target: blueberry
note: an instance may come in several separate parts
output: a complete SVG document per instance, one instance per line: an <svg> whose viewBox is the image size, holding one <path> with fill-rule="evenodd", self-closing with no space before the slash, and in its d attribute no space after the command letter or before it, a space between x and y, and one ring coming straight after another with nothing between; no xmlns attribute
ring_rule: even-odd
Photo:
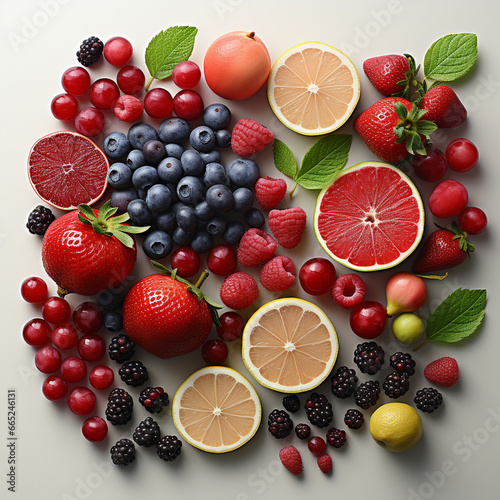
<svg viewBox="0 0 500 500"><path fill-rule="evenodd" d="M180 145L175 143L170 143L165 145L165 149L166 151L167 157L173 157L179 159L180 159L183 152L184 152L184 148Z"/></svg>
<svg viewBox="0 0 500 500"><path fill-rule="evenodd" d="M133 172L132 177L132 183L137 189L141 189L146 190L155 184L159 184L159 178L157 170L151 166L142 166Z"/></svg>
<svg viewBox="0 0 500 500"><path fill-rule="evenodd" d="M183 207L189 206L191 206L180 201L175 202L177 203L172 204L171 209L171 211L175 214L177 214L178 210Z"/></svg>
<svg viewBox="0 0 500 500"><path fill-rule="evenodd" d="M198 225L198 219L195 212L194 208L191 206L183 206L185 207L180 207L176 213L176 219L177 225L186 231L193 231L197 229Z"/></svg>
<svg viewBox="0 0 500 500"><path fill-rule="evenodd" d="M122 307L124 300L124 296L115 288L111 288L100 292L97 296L97 304L103 309L107 311L113 311Z"/></svg>
<svg viewBox="0 0 500 500"><path fill-rule="evenodd" d="M265 218L263 214L259 209L255 208L251 208L244 214L245 222L252 228L261 228L265 223Z"/></svg>
<svg viewBox="0 0 500 500"><path fill-rule="evenodd" d="M215 213L209 206L205 199L203 200L194 207L196 215L197 216L199 220L206 221L213 217Z"/></svg>
<svg viewBox="0 0 500 500"><path fill-rule="evenodd" d="M178 227L174 230L172 238L175 244L179 245L180 246L185 246L190 245L195 233L194 231L189 232L179 227Z"/></svg>
<svg viewBox="0 0 500 500"><path fill-rule="evenodd" d="M119 213L125 213L127 210L128 204L133 200L137 199L139 196L135 188L127 188L125 189L117 189L113 190L111 194L110 201L112 207L117 207Z"/></svg>
<svg viewBox="0 0 500 500"><path fill-rule="evenodd" d="M176 214L172 211L165 212L159 213L156 215L156 227L160 230L167 232L172 231L176 226Z"/></svg>
<svg viewBox="0 0 500 500"><path fill-rule="evenodd" d="M131 201L128 205L127 210L131 221L134 225L141 226L149 225L153 219L153 215L151 211L147 206L145 201L140 199L136 199Z"/></svg>
<svg viewBox="0 0 500 500"><path fill-rule="evenodd" d="M237 159L232 161L229 165L227 171L229 178L236 186L241 187L253 188L260 176L260 171L258 165L252 160L244 158L246 159Z"/></svg>
<svg viewBox="0 0 500 500"><path fill-rule="evenodd" d="M134 171L138 168L142 166L146 165L146 161L144 155L142 151L138 149L133 149L128 155L126 161L126 163L132 171Z"/></svg>
<svg viewBox="0 0 500 500"><path fill-rule="evenodd" d="M178 198L176 189L176 185L172 183L168 183L166 184L169 189L171 193L171 206L179 201Z"/></svg>
<svg viewBox="0 0 500 500"><path fill-rule="evenodd" d="M115 311L105 311L103 314L103 319L104 327L108 330L113 332L117 332L123 330L123 321L122 316L119 312Z"/></svg>
<svg viewBox="0 0 500 500"><path fill-rule="evenodd" d="M206 200L210 208L216 212L222 212L230 210L233 207L234 201L233 193L231 191L228 187L221 184L217 184L210 187L207 191L206 196Z"/></svg>
<svg viewBox="0 0 500 500"><path fill-rule="evenodd" d="M229 178L223 165L214 162L206 165L205 172L203 177L203 181L206 187L209 187L218 184L222 184L229 187L230 183Z"/></svg>
<svg viewBox="0 0 500 500"><path fill-rule="evenodd" d="M173 143L180 144L188 140L190 132L190 127L188 123L184 120L180 118L176 117L171 117L166 119L159 125L158 130L159 139L165 143Z"/></svg>
<svg viewBox="0 0 500 500"><path fill-rule="evenodd" d="M157 166L166 156L166 152L163 143L158 140L152 140L143 145L143 153L145 158L148 165Z"/></svg>
<svg viewBox="0 0 500 500"><path fill-rule="evenodd" d="M233 191L234 202L233 211L240 213L244 213L248 211L252 206L254 202L255 197L254 196L253 191L245 187L240 187Z"/></svg>
<svg viewBox="0 0 500 500"><path fill-rule="evenodd" d="M194 236L191 242L191 247L195 252L200 253L207 253L213 246L214 240L212 235L206 231L198 231Z"/></svg>
<svg viewBox="0 0 500 500"><path fill-rule="evenodd" d="M198 177L190 176L186 176L181 179L177 185L177 195L180 201L187 204L195 205L201 201L204 197L204 189L203 182Z"/></svg>
<svg viewBox="0 0 500 500"><path fill-rule="evenodd" d="M215 144L215 137L214 133L212 129L206 126L199 126L192 130L189 137L189 141L191 146L198 151L206 153L212 150Z"/></svg>
<svg viewBox="0 0 500 500"><path fill-rule="evenodd" d="M219 163L221 162L221 156L220 152L216 150L213 150L206 153L202 152L198 152L200 156L206 165L207 164L214 162Z"/></svg>
<svg viewBox="0 0 500 500"><path fill-rule="evenodd" d="M193 176L198 177L202 176L205 170L205 164L200 156L197 151L193 150L185 150L182 155L180 160L185 176Z"/></svg>
<svg viewBox="0 0 500 500"><path fill-rule="evenodd" d="M231 113L228 107L223 104L216 103L208 106L205 109L202 116L204 124L209 127L214 131L227 128L231 120Z"/></svg>
<svg viewBox="0 0 500 500"><path fill-rule="evenodd" d="M143 241L143 249L146 256L152 259L161 259L169 255L172 249L172 239L169 234L164 231L158 230L153 230L147 234Z"/></svg>
<svg viewBox="0 0 500 500"><path fill-rule="evenodd" d="M117 162L111 165L108 171L108 181L109 185L115 189L122 189L127 188L132 186L132 171L126 164Z"/></svg>
<svg viewBox="0 0 500 500"><path fill-rule="evenodd" d="M171 193L168 187L162 184L156 184L148 189L146 197L146 203L149 209L153 212L164 212L170 207L171 203Z"/></svg>
<svg viewBox="0 0 500 500"><path fill-rule="evenodd" d="M227 227L227 223L222 215L218 214L209 220L206 225L206 229L210 234L214 235L222 235Z"/></svg>
<svg viewBox="0 0 500 500"><path fill-rule="evenodd" d="M167 157L161 161L157 168L159 178L163 183L168 184L176 184L184 175L184 174L180 160L174 157Z"/></svg>
<svg viewBox="0 0 500 500"><path fill-rule="evenodd" d="M216 146L221 148L225 148L229 147L231 143L231 139L232 135L230 130L225 129L221 129L214 132L215 136Z"/></svg>
<svg viewBox="0 0 500 500"><path fill-rule="evenodd" d="M127 137L124 133L116 131L108 134L104 140L103 149L108 158L115 159L120 159L126 157L131 149L131 144Z"/></svg>
<svg viewBox="0 0 500 500"><path fill-rule="evenodd" d="M245 232L245 226L241 222L237 221L230 221L227 225L226 229L223 235L223 238L226 243L232 245L237 245L240 241L242 237Z"/></svg>
<svg viewBox="0 0 500 500"><path fill-rule="evenodd" d="M128 132L128 139L132 147L132 148L142 150L144 145L150 140L158 140L158 133L154 127L144 122L140 122L135 124L131 126Z"/></svg>

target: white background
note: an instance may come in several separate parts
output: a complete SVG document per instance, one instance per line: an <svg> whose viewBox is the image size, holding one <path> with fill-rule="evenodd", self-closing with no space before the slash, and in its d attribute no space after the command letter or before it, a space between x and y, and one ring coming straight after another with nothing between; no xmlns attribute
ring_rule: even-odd
<svg viewBox="0 0 500 500"><path fill-rule="evenodd" d="M499 184L497 115L500 103L500 66L498 62L498 2L489 1L424 1L383 0L370 2L218 0L200 1L115 1L25 0L2 3L1 152L1 223L0 232L2 369L0 399L0 441L1 498L9 498L7 479L7 388L17 390L16 497L26 499L192 498L232 499L321 498L406 500L424 498L498 498L500 435L499 363L497 269L499 224L496 216ZM153 449L138 449L135 466L123 470L110 465L108 449L116 439L130 436L136 424L147 415L136 401L134 421L123 428L112 428L105 442L95 446L81 436L82 419L72 414L65 405L48 402L39 391L44 377L33 366L34 350L21 340L23 323L40 312L20 299L19 285L29 275L45 276L40 259L41 240L29 234L25 226L28 213L40 202L27 182L26 160L30 147L41 136L64 127L50 115L51 98L62 91L59 80L65 68L77 64L75 53L82 40L94 34L105 40L119 34L129 39L135 47L133 62L146 72L143 54L149 40L162 29L185 24L199 27L192 59L202 66L204 51L216 37L231 30L254 30L268 46L272 61L292 45L315 39L345 50L360 70L362 95L354 117L380 97L361 71L364 58L387 53L412 53L419 63L432 42L448 33L477 32L480 57L471 75L452 85L469 111L469 120L458 130L447 130L434 139L443 149L451 139L465 135L479 146L481 163L471 173L446 175L466 183L472 204L482 207L490 216L487 232L472 239L477 252L443 282L429 282L429 302L421 314L427 315L455 288L488 288L489 299L485 324L473 338L458 345L430 344L414 355L419 367L406 402L426 383L421 372L429 361L448 354L457 358L462 373L459 384L443 391L444 405L436 414L423 415L424 435L418 446L404 454L390 454L373 443L367 429L348 432L348 445L342 450L329 449L334 461L334 475L323 476L304 443L291 437L280 442L269 435L265 422L270 411L281 406L281 395L255 385L263 403L263 423L255 438L238 451L218 456L207 454L185 444L180 459L168 465L157 458ZM315 140L290 132L273 117L263 89L251 99L230 104L235 120L247 116L261 121L291 147L299 161ZM165 362L138 352L149 369L152 385L163 385L171 397L181 382L203 363L199 352ZM346 315L326 296L316 300L334 322L340 341L339 363L352 366L352 353L359 340L351 333ZM304 474L294 478L278 462L278 449L293 442L303 454ZM290 253L298 268L308 257L325 255L313 236L311 218L302 244ZM364 275L369 299L384 301L384 285L392 271ZM332 400L335 415L333 424L342 428L344 410L355 405L332 397L328 380L319 389ZM293 199L282 206L303 206L311 216L317 193L298 188ZM349 165L374 158L358 137L354 135ZM256 156L264 174L277 176L269 149ZM231 344L227 364L247 374L242 365L238 342ZM379 339L389 355L400 348L389 328ZM159 419L163 433L176 433L168 410ZM217 299L220 279L212 275L203 288ZM131 279L152 273L143 255ZM91 75L115 77L116 70L102 63ZM219 101L202 82L200 89L206 104ZM97 413L104 414L106 394L99 394ZM110 119L105 132L127 128ZM296 285L288 293L308 298ZM171 81L154 83L176 92ZM352 117L340 132L352 133ZM425 201L431 187L419 183ZM259 305L276 296L262 293ZM428 217L426 233L433 229L433 217ZM306 420L302 409L294 423ZM387 365L378 377L381 381L389 371ZM73 306L83 299L71 296ZM411 261L399 266L409 270Z"/></svg>

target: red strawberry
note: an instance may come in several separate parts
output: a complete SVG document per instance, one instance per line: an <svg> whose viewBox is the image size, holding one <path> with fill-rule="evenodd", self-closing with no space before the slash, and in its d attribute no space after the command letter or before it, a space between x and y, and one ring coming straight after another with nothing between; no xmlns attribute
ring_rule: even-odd
<svg viewBox="0 0 500 500"><path fill-rule="evenodd" d="M258 286L254 278L247 273L241 272L230 274L223 282L220 289L220 296L223 303L228 307L232 309L239 310L249 307L256 301L259 296L259 291Z"/></svg>
<svg viewBox="0 0 500 500"><path fill-rule="evenodd" d="M279 453L279 457L281 461L285 468L291 472L292 474L297 475L301 473L303 469L302 461L301 456L298 450L294 446L290 445L281 449Z"/></svg>
<svg viewBox="0 0 500 500"><path fill-rule="evenodd" d="M419 274L438 271L458 266L463 263L469 253L474 251L474 246L466 240L466 234L461 231L454 222L451 228L445 228L437 225L439 229L433 232L428 236L418 254L413 264L412 269L414 273Z"/></svg>
<svg viewBox="0 0 500 500"><path fill-rule="evenodd" d="M296 268L294 262L289 257L283 256L276 256L264 265L260 273L259 280L263 287L270 291L274 292L283 291L287 289L294 283L296 275Z"/></svg>
<svg viewBox="0 0 500 500"><path fill-rule="evenodd" d="M269 214L268 221L270 229L280 245L284 248L291 249L297 246L301 240L306 224L307 214L301 207L295 207L293 208L278 210L272 210Z"/></svg>
<svg viewBox="0 0 500 500"><path fill-rule="evenodd" d="M238 261L243 265L247 267L254 267L268 260L273 257L277 248L277 245L274 239L264 231L256 228L251 228L245 232L240 241L237 253Z"/></svg>
<svg viewBox="0 0 500 500"><path fill-rule="evenodd" d="M43 238L42 249L42 262L47 274L59 285L59 294L74 293L89 296L120 285L132 271L135 265L137 252L134 240L126 232L140 233L148 229L125 225L121 223L128 219L128 215L112 217L118 209L111 207L109 200L98 211L86 205L81 205L79 210L72 211L56 219L49 227Z"/></svg>
<svg viewBox="0 0 500 500"><path fill-rule="evenodd" d="M453 358L449 357L442 357L428 364L424 370L424 375L427 380L437 385L447 387L454 385L458 381L459 375L459 369L457 361Z"/></svg>
<svg viewBox="0 0 500 500"><path fill-rule="evenodd" d="M320 455L317 459L317 463L320 469L324 474L328 474L332 469L332 460L330 456L326 454L322 454L324 455Z"/></svg>
<svg viewBox="0 0 500 500"><path fill-rule="evenodd" d="M245 157L261 150L273 141L274 137L273 133L268 129L259 123L248 118L243 118L237 122L232 131L231 140L231 147L234 152L241 157Z"/></svg>
<svg viewBox="0 0 500 500"><path fill-rule="evenodd" d="M419 107L426 110L425 119L435 122L439 128L452 128L461 125L467 119L467 111L454 91L449 87L445 85L438 85L428 90L421 101Z"/></svg>
<svg viewBox="0 0 500 500"><path fill-rule="evenodd" d="M363 63L363 69L366 75L372 84L379 92L385 96L390 96L398 93L402 94L405 90L407 85L406 81L413 76L410 72L410 63L408 58L402 55L390 54L367 59Z"/></svg>
<svg viewBox="0 0 500 500"><path fill-rule="evenodd" d="M416 152L425 155L425 149L422 142L423 136L427 136L436 129L436 125L426 120L420 120L425 113L409 101L399 97L387 97L378 101L358 116L354 123L354 128L371 151L382 160L388 162L397 162Z"/></svg>
<svg viewBox="0 0 500 500"><path fill-rule="evenodd" d="M255 196L260 206L265 210L270 210L276 207L282 200L286 192L287 185L284 179L277 179L267 176L258 179L254 187Z"/></svg>

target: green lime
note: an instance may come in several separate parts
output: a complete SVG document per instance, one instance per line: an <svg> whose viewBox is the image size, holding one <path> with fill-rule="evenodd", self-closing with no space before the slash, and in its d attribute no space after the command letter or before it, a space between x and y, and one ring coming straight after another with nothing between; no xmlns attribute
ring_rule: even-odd
<svg viewBox="0 0 500 500"><path fill-rule="evenodd" d="M392 324L393 333L397 340L405 344L411 344L419 340L423 333L425 328L422 319L414 313L403 313L395 318Z"/></svg>

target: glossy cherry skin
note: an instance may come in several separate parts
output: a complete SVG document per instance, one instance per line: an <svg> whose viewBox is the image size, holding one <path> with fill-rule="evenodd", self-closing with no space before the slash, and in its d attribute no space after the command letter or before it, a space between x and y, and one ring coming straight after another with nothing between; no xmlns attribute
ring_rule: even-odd
<svg viewBox="0 0 500 500"><path fill-rule="evenodd" d="M327 293L332 287L336 278L336 272L332 263L328 260L324 258L319 257L317 258L313 258L305 262L300 269L299 274L299 280L302 287L306 293L314 296L318 296Z"/></svg>
<svg viewBox="0 0 500 500"><path fill-rule="evenodd" d="M219 365L223 364L227 357L228 353L228 349L226 344L222 340L214 339L206 342L202 347L202 356L206 363L210 365Z"/></svg>
<svg viewBox="0 0 500 500"><path fill-rule="evenodd" d="M353 308L350 315L350 326L354 333L360 337L366 339L372 339L378 337L384 330L387 324L387 312L385 307L377 301L363 301Z"/></svg>
<svg viewBox="0 0 500 500"><path fill-rule="evenodd" d="M34 276L26 279L22 282L21 289L21 294L23 298L26 302L33 303L42 303L47 298L48 292L48 288L46 282L42 278Z"/></svg>
<svg viewBox="0 0 500 500"><path fill-rule="evenodd" d="M222 314L219 318L221 326L216 326L217 333L221 340L230 342L241 338L243 331L244 327L246 323L242 317L237 313L233 311L229 311Z"/></svg>
<svg viewBox="0 0 500 500"><path fill-rule="evenodd" d="M99 442L104 440L107 435L108 431L108 427L106 421L100 417L96 416L92 416L85 420L82 426L82 433L84 437L88 440L92 442Z"/></svg>
<svg viewBox="0 0 500 500"><path fill-rule="evenodd" d="M479 208L475 207L467 207L459 213L458 218L458 222L461 228L466 232L470 234L475 235L479 234L484 231L487 225L487 217L484 211Z"/></svg>
<svg viewBox="0 0 500 500"><path fill-rule="evenodd" d="M93 412L95 408L96 402L96 397L94 393L89 389L85 387L76 387L70 392L68 396L67 401L68 406L72 412L78 415L87 415Z"/></svg>
<svg viewBox="0 0 500 500"><path fill-rule="evenodd" d="M66 395L68 390L68 386L67 382L60 377L56 375L51 375L45 379L42 385L42 392L47 399L51 401L58 401L63 399Z"/></svg>

